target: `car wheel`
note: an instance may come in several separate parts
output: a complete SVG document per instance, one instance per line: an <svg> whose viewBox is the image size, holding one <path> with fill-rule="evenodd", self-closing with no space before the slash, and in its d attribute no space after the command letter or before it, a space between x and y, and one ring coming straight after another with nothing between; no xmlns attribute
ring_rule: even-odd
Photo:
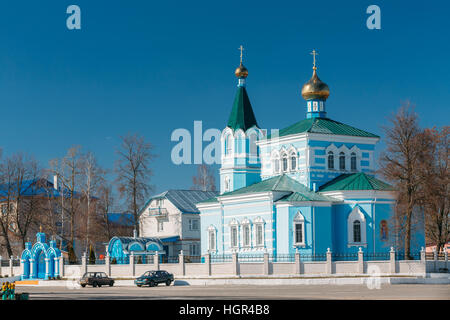
<svg viewBox="0 0 450 320"><path fill-rule="evenodd" d="M142 285L137 285L137 287L142 287Z"/></svg>
<svg viewBox="0 0 450 320"><path fill-rule="evenodd" d="M155 282L154 281L150 281L149 286L151 287L155 286Z"/></svg>
<svg viewBox="0 0 450 320"><path fill-rule="evenodd" d="M102 285L103 284L98 284L98 287L101 287Z"/></svg>
<svg viewBox="0 0 450 320"><path fill-rule="evenodd" d="M93 282L92 286L95 288L96 286L97 288L97 282Z"/></svg>
<svg viewBox="0 0 450 320"><path fill-rule="evenodd" d="M81 284L81 287L84 287L82 288L86 287L86 284Z"/></svg>
<svg viewBox="0 0 450 320"><path fill-rule="evenodd" d="M114 283L112 281L111 283L110 281L109 286L112 287Z"/></svg>
<svg viewBox="0 0 450 320"><path fill-rule="evenodd" d="M166 286L170 286L171 282L171 280L167 280L166 282Z"/></svg>

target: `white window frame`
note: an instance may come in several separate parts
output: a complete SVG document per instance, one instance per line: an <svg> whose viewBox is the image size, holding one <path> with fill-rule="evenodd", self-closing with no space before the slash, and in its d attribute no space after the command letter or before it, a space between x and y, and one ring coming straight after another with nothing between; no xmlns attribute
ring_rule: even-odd
<svg viewBox="0 0 450 320"><path fill-rule="evenodd" d="M311 101L308 101L307 104L307 108L308 112L311 112L312 108L311 110Z"/></svg>
<svg viewBox="0 0 450 320"><path fill-rule="evenodd" d="M164 231L164 221L159 219L157 220L158 224L157 224L158 226L158 232Z"/></svg>
<svg viewBox="0 0 450 320"><path fill-rule="evenodd" d="M265 247L265 224L264 220L260 217L259 216L253 221L254 227L254 246L257 247ZM258 228L261 228L261 243L258 243Z"/></svg>
<svg viewBox="0 0 450 320"><path fill-rule="evenodd" d="M313 101L313 112L317 112L318 110L318 102L317 101Z"/></svg>
<svg viewBox="0 0 450 320"><path fill-rule="evenodd" d="M208 252L216 252L217 250L217 241L216 228L212 225L211 224L208 228L207 232L208 238ZM214 242L214 246L211 246L211 235Z"/></svg>
<svg viewBox="0 0 450 320"><path fill-rule="evenodd" d="M305 246L305 221L304 216L300 213L302 212L298 211L295 216L293 220L293 243L295 247L301 246ZM302 240L301 242L297 242L296 235L296 226L301 224Z"/></svg>
<svg viewBox="0 0 450 320"><path fill-rule="evenodd" d="M242 247L248 248L251 247L252 241L252 236L251 232L252 230L250 221L246 218L242 221L241 226L241 230L242 236L241 234L242 243ZM248 243L246 243L246 234L245 230L248 230Z"/></svg>
<svg viewBox="0 0 450 320"><path fill-rule="evenodd" d="M361 246L365 247L367 246L366 229L366 220L364 214L359 206L355 206L352 210L348 216L347 221L347 237L348 247L355 246ZM361 242L354 242L354 234L353 230L354 222L358 220L360 223Z"/></svg>
<svg viewBox="0 0 450 320"><path fill-rule="evenodd" d="M189 230L192 231L198 231L200 229L199 222L200 222L199 219L191 218L193 219L189 219ZM196 228L193 227L196 225Z"/></svg>

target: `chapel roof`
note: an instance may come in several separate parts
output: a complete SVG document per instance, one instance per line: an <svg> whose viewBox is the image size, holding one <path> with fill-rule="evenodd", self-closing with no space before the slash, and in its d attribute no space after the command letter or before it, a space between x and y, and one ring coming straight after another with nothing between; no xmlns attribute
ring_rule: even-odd
<svg viewBox="0 0 450 320"><path fill-rule="evenodd" d="M232 109L228 122L227 126L234 130L241 129L245 131L254 126L258 126L247 92L245 86L239 86L234 101Z"/></svg>
<svg viewBox="0 0 450 320"><path fill-rule="evenodd" d="M390 191L394 191L394 187L378 179L373 176L362 173L354 173L352 174L343 174L328 182L323 185L319 188L319 192L335 191L346 190L367 190Z"/></svg>
<svg viewBox="0 0 450 320"><path fill-rule="evenodd" d="M279 130L279 137L302 133L313 133L335 135L341 135L379 138L379 136L368 132L334 120L327 118L322 118L316 117L302 120L287 127L283 129ZM272 135L268 135L268 139L270 139Z"/></svg>

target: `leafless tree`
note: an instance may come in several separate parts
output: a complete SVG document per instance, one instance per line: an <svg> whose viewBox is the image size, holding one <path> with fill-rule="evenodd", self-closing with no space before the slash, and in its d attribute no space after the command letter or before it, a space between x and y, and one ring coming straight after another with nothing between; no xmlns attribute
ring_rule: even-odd
<svg viewBox="0 0 450 320"><path fill-rule="evenodd" d="M121 138L121 145L116 151L119 157L116 163L115 169L117 177L118 188L121 198L125 200L127 210L133 214L135 227L136 231L139 232L138 217L139 210L142 207L152 188L149 183L152 172L149 166L151 161L155 155L151 154L152 145L144 140L144 138L135 134L129 134Z"/></svg>
<svg viewBox="0 0 450 320"><path fill-rule="evenodd" d="M421 203L425 211L425 223L427 240L436 245L436 249L439 253L444 247L444 246L450 239L450 226L449 211L450 205L449 188L450 184L449 149L449 141L450 127L447 126L439 130L435 128L431 129L426 129L424 133L424 139L429 147L425 156L425 161L421 161L420 172L421 188L419 189L421 198Z"/></svg>
<svg viewBox="0 0 450 320"><path fill-rule="evenodd" d="M419 206L419 193L420 182L419 167L424 158L425 151L427 148L422 132L418 124L418 117L409 103L401 107L399 111L390 119L391 127L385 127L387 149L380 155L380 173L389 181L393 183L398 193L396 213L398 226L397 230L401 231L400 237L404 243L404 251L406 259L412 259L410 249L412 228L414 224L414 219L418 218L416 206Z"/></svg>
<svg viewBox="0 0 450 320"><path fill-rule="evenodd" d="M81 167L82 179L81 190L83 194L85 201L86 208L85 213L86 227L85 232L85 249L87 253L90 242L90 232L91 220L95 221L96 219L95 214L92 220L91 217L92 213L97 214L96 207L96 203L92 204L92 200L97 201L94 197L99 188L104 182L104 177L105 171L101 168L99 166L94 156L90 151L82 157Z"/></svg>
<svg viewBox="0 0 450 320"><path fill-rule="evenodd" d="M197 175L193 177L193 185L191 188L192 190L211 191L215 191L216 189L215 182L215 178L213 173L210 169L210 167L205 164L201 164L197 166Z"/></svg>
<svg viewBox="0 0 450 320"><path fill-rule="evenodd" d="M57 159L52 161L51 165L61 184L61 198L67 200L62 207L62 214L67 215L69 222L69 240L68 247L69 251L72 251L74 242L76 235L76 218L79 212L81 201L81 196L77 191L81 184L82 168L82 155L80 151L81 147L75 146L69 149L65 157L61 159ZM72 260L77 258L73 256L68 258Z"/></svg>
<svg viewBox="0 0 450 320"><path fill-rule="evenodd" d="M101 218L101 223L103 227L103 233L107 240L111 239L112 235L112 227L108 215L111 211L114 205L114 198L112 190L112 186L107 182L105 182L99 187L98 192L98 211Z"/></svg>

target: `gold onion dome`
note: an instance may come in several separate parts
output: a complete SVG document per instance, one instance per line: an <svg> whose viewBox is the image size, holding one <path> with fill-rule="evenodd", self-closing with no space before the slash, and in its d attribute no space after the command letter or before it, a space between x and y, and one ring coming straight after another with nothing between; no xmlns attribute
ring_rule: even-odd
<svg viewBox="0 0 450 320"><path fill-rule="evenodd" d="M235 70L235 73L236 77L241 78L246 78L248 76L248 72L247 68L244 67L246 66L243 66L242 62L241 62L239 67Z"/></svg>
<svg viewBox="0 0 450 320"><path fill-rule="evenodd" d="M313 74L310 80L303 85L301 93L303 98L306 100L313 99L321 99L326 100L328 97L330 92L327 84L321 81L317 75L316 70L316 68L314 68Z"/></svg>

